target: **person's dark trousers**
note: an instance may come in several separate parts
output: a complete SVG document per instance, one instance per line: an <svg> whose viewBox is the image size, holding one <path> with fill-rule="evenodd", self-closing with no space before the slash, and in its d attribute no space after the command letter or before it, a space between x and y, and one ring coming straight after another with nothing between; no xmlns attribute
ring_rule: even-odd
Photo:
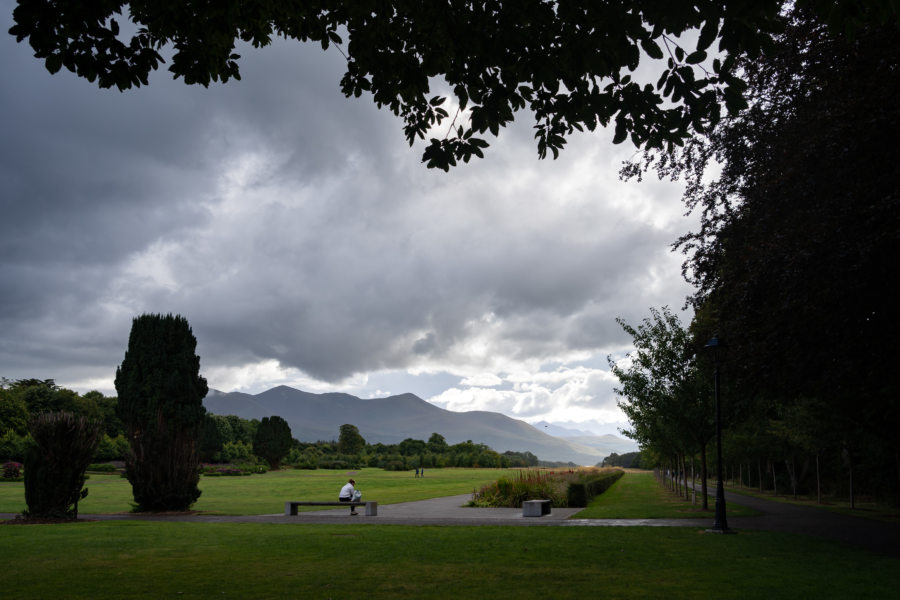
<svg viewBox="0 0 900 600"><path fill-rule="evenodd" d="M339 500L341 502L351 502L351 498L344 497L340 497ZM351 514L355 513L355 507L351 506L350 508Z"/></svg>

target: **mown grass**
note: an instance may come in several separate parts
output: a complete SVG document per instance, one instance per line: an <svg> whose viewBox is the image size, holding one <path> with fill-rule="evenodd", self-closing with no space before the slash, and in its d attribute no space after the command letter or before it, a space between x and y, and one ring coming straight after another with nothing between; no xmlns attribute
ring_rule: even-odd
<svg viewBox="0 0 900 600"><path fill-rule="evenodd" d="M83 522L53 525L0 526L0 560L5 566L3 599L62 598L425 598L708 598L890 598L900 589L900 561L803 536L751 531L735 536L708 535L696 528L610 527L389 526L358 522L339 525L135 521ZM260 504L272 513L270 499L255 502L243 496L276 494L279 503L286 492L331 494L347 473L286 471L259 476L202 480L211 507L218 499L224 511L253 513ZM581 513L626 518L683 516L684 502L656 486L650 474L631 472ZM361 488L398 501L471 491L474 480L495 479L501 470L434 470L423 479L366 469L355 477ZM131 490L126 481L92 477L99 504ZM0 485L0 511L6 511L3 497L15 484Z"/></svg>
<svg viewBox="0 0 900 600"><path fill-rule="evenodd" d="M510 471L499 469L428 469L424 477L415 478L412 472L385 471L380 469L365 469L354 471L315 470L311 471L287 469L259 475L239 477L202 477L199 486L203 493L192 509L213 514L232 515L268 514L283 512L285 500L335 500L342 485L352 476L363 494L363 499L375 500L384 504L471 493L476 489ZM91 473L86 485L89 490L88 496L79 505L80 514L106 514L132 511L133 500L130 483L116 474ZM17 513L25 511L24 482L0 483L0 512Z"/></svg>
<svg viewBox="0 0 900 600"><path fill-rule="evenodd" d="M5 567L3 593L7 599L60 598L370 598L710 598L890 598L900 589L900 561L842 548L836 544L798 536L743 531L737 536L706 535L691 528L499 527L440 527L345 525L214 524L125 521L101 521L85 523L0 527L0 557Z"/></svg>
<svg viewBox="0 0 900 600"><path fill-rule="evenodd" d="M627 473L602 494L594 498L589 506L572 517L576 519L625 519L648 518L685 518L711 516L712 510L703 511L699 493L696 505L687 501L682 497L674 494L659 485L651 472L632 471ZM750 516L758 514L758 511L733 503L727 503L726 510L728 515L739 516Z"/></svg>

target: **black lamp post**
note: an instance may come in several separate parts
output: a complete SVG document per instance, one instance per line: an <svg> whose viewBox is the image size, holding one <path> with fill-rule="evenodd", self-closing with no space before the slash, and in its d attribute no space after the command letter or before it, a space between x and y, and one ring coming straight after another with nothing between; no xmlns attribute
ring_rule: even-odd
<svg viewBox="0 0 900 600"><path fill-rule="evenodd" d="M708 531L718 533L735 533L727 526L726 509L722 472L721 412L720 397L719 358L720 349L724 347L724 342L715 335L706 343L705 348L710 349L713 355L714 365L715 424L717 455L717 483L715 503L715 518L713 527Z"/></svg>

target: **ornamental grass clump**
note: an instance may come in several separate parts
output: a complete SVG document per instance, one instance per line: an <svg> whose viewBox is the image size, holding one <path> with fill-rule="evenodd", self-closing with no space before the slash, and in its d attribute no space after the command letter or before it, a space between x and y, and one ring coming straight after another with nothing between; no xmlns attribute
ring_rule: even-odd
<svg viewBox="0 0 900 600"><path fill-rule="evenodd" d="M487 484L473 494L473 498L469 505L483 507L504 507L517 508L521 506L523 501L535 499L549 499L554 507L569 507L570 487L599 477L606 469L596 469L592 468L562 471L550 471L538 469L530 469L518 471L511 477L503 477L492 483Z"/></svg>
<svg viewBox="0 0 900 600"><path fill-rule="evenodd" d="M468 506L485 507L502 507L519 508L525 500L549 499L554 507L585 507L592 497L603 492L622 475L623 471L619 469L580 468L563 471L549 471L541 469L530 469L518 471L511 477L503 477L475 491Z"/></svg>

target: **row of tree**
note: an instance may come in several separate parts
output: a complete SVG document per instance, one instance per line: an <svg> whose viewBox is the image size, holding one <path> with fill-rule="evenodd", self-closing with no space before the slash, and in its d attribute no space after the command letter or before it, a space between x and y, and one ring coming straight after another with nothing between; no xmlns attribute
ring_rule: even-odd
<svg viewBox="0 0 900 600"><path fill-rule="evenodd" d="M288 423L279 416L248 420L237 416L206 413L198 442L200 461L210 463L234 463L262 461L275 468L284 463L303 468L319 468L344 464L399 469L454 467L525 467L539 464L538 457L529 452L497 452L485 445L468 441L450 445L441 434L435 433L426 441L408 438L397 444L367 443L354 425L341 425L337 440L304 442L293 438ZM125 460L129 447L121 419L116 415L117 399L94 391L82 395L56 385L53 380L4 380L0 386L0 458L23 461L28 449L34 441L28 430L29 419L38 415L62 411L97 422L100 428L98 443L92 457L93 461Z"/></svg>
<svg viewBox="0 0 900 600"><path fill-rule="evenodd" d="M795 494L837 495L854 501L860 494L900 502L900 384L895 374L899 322L888 284L900 258L900 102L900 48L896 24L860 26L851 33L831 28L799 3L785 11L773 47L758 57L738 61L747 85L748 109L722 121L704 136L691 139L680 152L652 155L625 168L625 175L638 175L650 166L666 177L682 176L687 180L686 205L701 212L701 227L675 244L686 254L685 275L697 288L690 301L696 313L686 329L669 309L655 310L636 327L623 323L637 350L625 360L609 361L620 383L621 406L632 422L628 434L678 473L687 473L693 460L705 472L707 448L714 435L712 383L713 358L703 346L716 333L726 344L720 355L724 468L743 484ZM862 23L871 3L859 3Z"/></svg>

